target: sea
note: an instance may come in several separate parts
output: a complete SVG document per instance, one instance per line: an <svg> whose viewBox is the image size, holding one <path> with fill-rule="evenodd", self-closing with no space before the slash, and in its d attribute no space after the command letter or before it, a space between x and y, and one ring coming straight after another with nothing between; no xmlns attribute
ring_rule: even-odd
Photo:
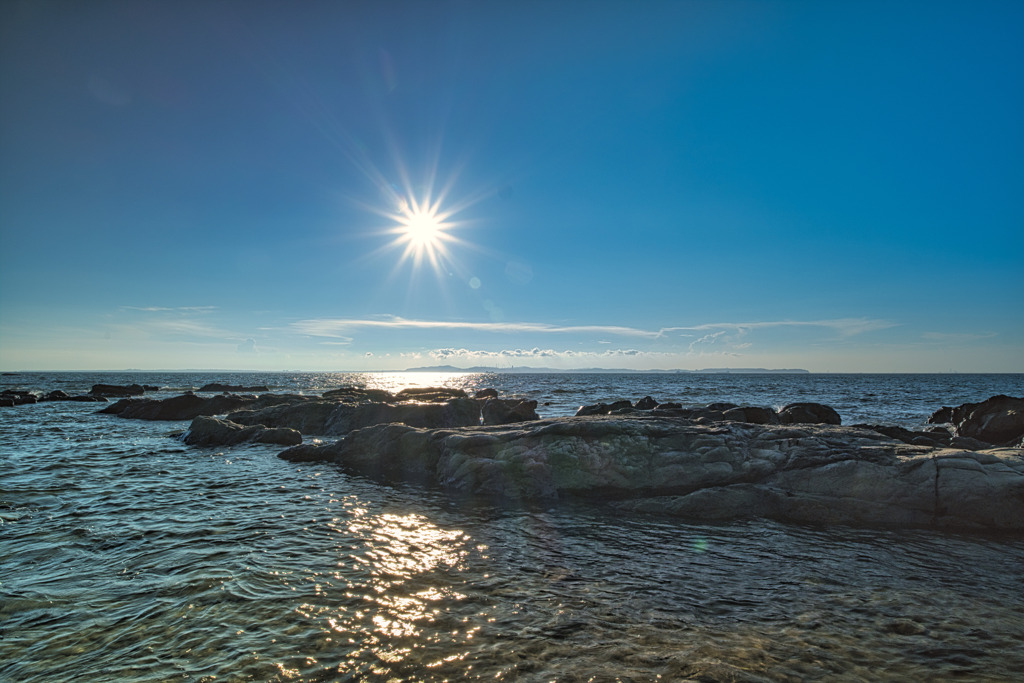
<svg viewBox="0 0 1024 683"><path fill-rule="evenodd" d="M450 498L441 491L387 484L347 473L333 464L286 463L269 444L212 449L186 446L174 437L188 423L135 421L96 413L102 403L49 402L0 409L0 681L806 681L1016 681L1024 670L1024 537L931 531L795 525L759 520L713 524L609 511L596 502L571 501L528 508ZM397 390L409 386L488 387L538 400L541 417L572 415L581 404L647 397L696 406L718 401L777 407L810 400L834 406L845 422L922 427L933 410L1002 394L1024 396L1024 375L663 374L199 373L24 373L0 376L0 388L85 393L94 383L156 385L162 398L213 382L268 386L271 391L311 394L351 385Z"/></svg>

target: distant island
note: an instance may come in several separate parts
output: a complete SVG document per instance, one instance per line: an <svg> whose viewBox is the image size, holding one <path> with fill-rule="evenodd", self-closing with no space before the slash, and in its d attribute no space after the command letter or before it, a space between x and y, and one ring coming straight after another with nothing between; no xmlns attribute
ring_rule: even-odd
<svg viewBox="0 0 1024 683"><path fill-rule="evenodd" d="M448 365L408 368L403 372L466 373L529 374L563 373L568 374L595 374L599 373L608 374L810 374L809 370L801 369L730 368L708 368L695 370L675 369L663 369L647 370L596 368L564 369L541 367L520 366L507 368L478 366L467 368L460 368Z"/></svg>

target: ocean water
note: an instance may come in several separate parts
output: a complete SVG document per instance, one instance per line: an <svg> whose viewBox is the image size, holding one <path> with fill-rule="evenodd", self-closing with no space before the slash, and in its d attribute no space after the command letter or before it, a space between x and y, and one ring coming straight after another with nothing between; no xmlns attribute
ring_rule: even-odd
<svg viewBox="0 0 1024 683"><path fill-rule="evenodd" d="M330 466L289 463L276 458L278 447L194 448L169 437L187 423L132 421L96 414L99 403L46 403L0 409L0 681L388 681L497 680L540 681L1018 680L1024 668L1024 538L915 531L823 528L755 521L707 526L653 516L622 516L582 502L527 509L451 500L440 492L373 482ZM541 416L569 415L581 404L647 395L694 405L717 401L779 406L792 401L819 401L836 407L847 424L858 422L920 426L934 409L999 394L1024 395L1023 375L568 375L24 373L0 377L0 387L82 392L97 382L158 384L166 397L211 381L268 385L272 390L314 393L353 383L396 390L411 385L486 386L539 399Z"/></svg>

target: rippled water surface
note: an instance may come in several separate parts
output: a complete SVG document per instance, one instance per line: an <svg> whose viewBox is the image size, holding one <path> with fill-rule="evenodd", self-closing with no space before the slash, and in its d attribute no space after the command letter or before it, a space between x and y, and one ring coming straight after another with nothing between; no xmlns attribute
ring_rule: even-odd
<svg viewBox="0 0 1024 683"><path fill-rule="evenodd" d="M270 445L217 450L188 447L168 436L186 423L141 422L96 415L96 404L48 403L0 410L0 679L13 681L334 680L775 680L1017 680L1024 667L1024 539L912 531L807 528L762 522L694 526L663 518L610 515L597 506L508 509L448 498L434 491L381 485L328 467L283 462ZM557 376L471 376L422 377L424 383L495 387L540 398L542 415L565 414L583 402L645 396L696 403L723 400L774 406L797 400L821 400L838 408L845 420L917 425L935 408L1000 393L1024 394L1022 376ZM408 376L274 375L63 375L3 376L3 385L74 392L100 381L158 383L167 395L214 380L270 384L273 391L317 391L355 381L396 389L413 382Z"/></svg>

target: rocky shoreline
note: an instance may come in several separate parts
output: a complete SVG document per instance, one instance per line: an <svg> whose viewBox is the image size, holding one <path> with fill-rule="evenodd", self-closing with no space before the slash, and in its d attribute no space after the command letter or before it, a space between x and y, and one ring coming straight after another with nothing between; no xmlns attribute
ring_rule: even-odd
<svg viewBox="0 0 1024 683"><path fill-rule="evenodd" d="M327 462L381 481L411 483L441 489L458 498L480 497L517 505L580 497L627 511L664 514L697 521L760 517L790 522L895 527L915 527L1024 533L1024 399L998 395L985 401L938 409L929 420L934 426L923 432L887 425L843 425L834 409L817 403L793 403L778 409L719 402L696 408L647 398L582 406L573 417L541 419L535 400L501 396L490 388L471 397L459 389L425 388L396 393L345 386L320 395L220 393L209 397L190 392L167 398L139 397L153 387L101 385L84 398L22 392L10 400L105 400L105 396L128 396L98 411L126 419L193 421L180 439L196 446L229 446L250 442L291 446L278 456L292 462Z"/></svg>

